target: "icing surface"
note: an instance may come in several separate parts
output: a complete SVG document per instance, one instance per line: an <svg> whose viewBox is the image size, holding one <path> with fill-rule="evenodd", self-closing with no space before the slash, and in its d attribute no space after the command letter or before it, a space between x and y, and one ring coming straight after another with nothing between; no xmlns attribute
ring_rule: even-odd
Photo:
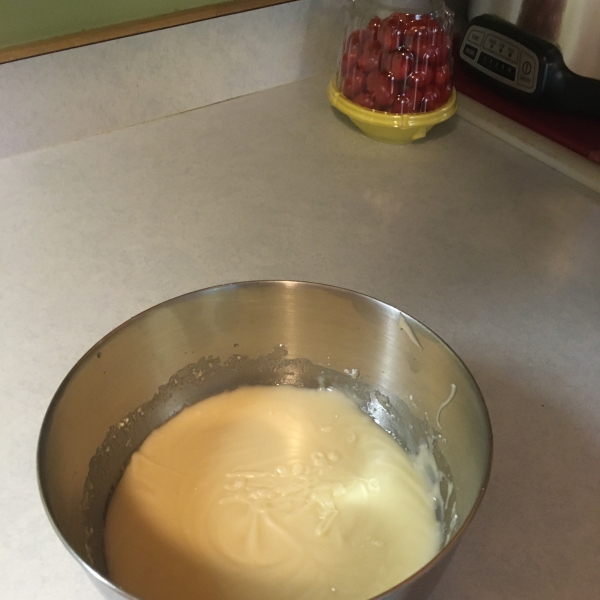
<svg viewBox="0 0 600 600"><path fill-rule="evenodd" d="M289 386L245 387L196 403L153 432L134 454L109 504L105 534L105 551L111 580L144 600L316 600L328 598L366 600L402 582L433 558L441 545L441 528L435 517L434 501L425 479L401 446L339 391L302 389Z"/></svg>

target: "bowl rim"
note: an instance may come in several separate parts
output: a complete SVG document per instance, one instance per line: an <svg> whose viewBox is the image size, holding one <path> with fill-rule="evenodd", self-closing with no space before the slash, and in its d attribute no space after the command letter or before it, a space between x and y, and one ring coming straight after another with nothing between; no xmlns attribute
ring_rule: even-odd
<svg viewBox="0 0 600 600"><path fill-rule="evenodd" d="M97 571L81 556L73 549L61 532L46 500L45 485L45 477L42 472L45 445L54 415L64 391L89 357L98 353L104 342L138 320L142 319L150 312L191 300L198 296L205 295L230 288L278 286L291 287L304 287L331 290L357 296L388 309L392 309L417 323L442 344L451 353L470 380L482 410L485 430L488 440L488 460L478 495L463 523L448 543L425 565L406 579L378 595L365 600L382 600L392 593L410 585L434 568L452 553L478 511L488 487L491 474L494 450L492 427L488 409L478 384L469 369L460 357L444 339L420 321L396 307L367 294L339 286L316 282L297 280L264 279L218 284L176 296L152 306L129 318L107 333L83 354L63 379L52 398L44 416L40 430L36 452L36 478L42 505L51 525L58 537L69 552L91 577L128 600L142 600L128 592Z"/></svg>

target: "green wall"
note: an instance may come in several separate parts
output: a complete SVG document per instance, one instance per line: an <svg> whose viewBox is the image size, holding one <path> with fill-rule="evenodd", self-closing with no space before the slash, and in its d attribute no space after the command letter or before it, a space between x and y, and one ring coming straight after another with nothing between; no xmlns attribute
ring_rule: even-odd
<svg viewBox="0 0 600 600"><path fill-rule="evenodd" d="M58 36L130 21L172 13L179 11L219 3L223 0L0 0L0 48L47 39Z"/></svg>

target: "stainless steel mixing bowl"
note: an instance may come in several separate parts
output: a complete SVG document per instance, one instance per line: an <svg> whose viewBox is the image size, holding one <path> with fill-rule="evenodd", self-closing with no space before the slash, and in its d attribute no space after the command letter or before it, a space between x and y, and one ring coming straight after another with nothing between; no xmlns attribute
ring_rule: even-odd
<svg viewBox="0 0 600 600"><path fill-rule="evenodd" d="M349 391L380 425L392 433L410 453L424 439L430 444L439 467L446 475L437 514L446 531L446 543L437 556L417 574L377 598L401 600L425 598L437 583L458 541L480 503L489 477L492 451L492 433L484 401L473 378L456 354L436 335L419 322L395 308L355 292L324 285L284 281L268 281L231 284L187 294L147 310L114 330L83 356L63 381L50 405L41 430L38 449L38 477L43 502L58 536L107 599L135 598L112 584L106 572L102 544L103 521L107 502L130 456L149 432L186 406L218 392L245 384L291 384L312 387L332 385ZM442 407L453 388L456 392L450 403Z"/></svg>

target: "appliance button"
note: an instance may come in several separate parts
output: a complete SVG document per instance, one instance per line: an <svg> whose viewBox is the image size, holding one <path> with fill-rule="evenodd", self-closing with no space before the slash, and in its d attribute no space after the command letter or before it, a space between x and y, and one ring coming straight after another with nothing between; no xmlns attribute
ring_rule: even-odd
<svg viewBox="0 0 600 600"><path fill-rule="evenodd" d="M473 60L475 60L476 56L477 56L478 50L477 48L466 43L463 47L462 52L465 56Z"/></svg>
<svg viewBox="0 0 600 600"><path fill-rule="evenodd" d="M491 35L487 35L484 44L484 48L492 52L497 53L499 52L499 39Z"/></svg>
<svg viewBox="0 0 600 600"><path fill-rule="evenodd" d="M467 37L468 41L469 41L478 46L480 46L482 42L484 37L484 33L482 31L472 28L471 28L469 32Z"/></svg>
<svg viewBox="0 0 600 600"><path fill-rule="evenodd" d="M538 68L539 62L537 57L532 53L527 50L522 49L520 53L520 62L518 70L517 81L518 87L528 92L534 92L537 84Z"/></svg>
<svg viewBox="0 0 600 600"><path fill-rule="evenodd" d="M500 51L503 57L504 57L511 62L518 65L518 54L519 56L518 48L510 44L503 42L503 45Z"/></svg>
<svg viewBox="0 0 600 600"><path fill-rule="evenodd" d="M519 73L517 82L520 88L526 91L530 92L534 91L534 87L535 87L533 79L530 75L526 75L521 71Z"/></svg>

